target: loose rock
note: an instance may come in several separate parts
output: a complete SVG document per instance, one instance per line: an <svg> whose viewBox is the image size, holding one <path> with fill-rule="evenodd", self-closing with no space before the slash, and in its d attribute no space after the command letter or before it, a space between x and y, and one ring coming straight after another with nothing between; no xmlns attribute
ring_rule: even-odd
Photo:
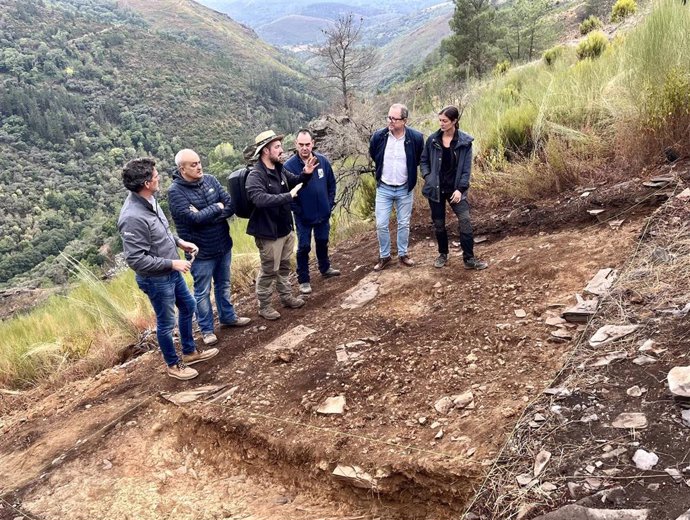
<svg viewBox="0 0 690 520"><path fill-rule="evenodd" d="M637 468L643 470L650 470L658 463L659 459L657 455L651 452L648 452L642 449L638 449L635 453L632 459L635 463Z"/></svg>
<svg viewBox="0 0 690 520"><path fill-rule="evenodd" d="M683 397L690 397L690 366L684 367L675 367L671 369L668 375L668 381L669 389L673 395Z"/></svg>
<svg viewBox="0 0 690 520"><path fill-rule="evenodd" d="M623 429L633 428L640 429L646 428L648 424L646 416L642 413L622 413L612 422L612 426L616 428Z"/></svg>
<svg viewBox="0 0 690 520"><path fill-rule="evenodd" d="M632 333L639 328L640 325L633 324L629 325L606 325L602 327L590 338L589 343L591 347L598 347L612 342L628 335Z"/></svg>
<svg viewBox="0 0 690 520"><path fill-rule="evenodd" d="M633 397L638 397L643 396L641 395L647 391L646 387L643 389L636 385L633 386L627 389L626 394Z"/></svg>
<svg viewBox="0 0 690 520"><path fill-rule="evenodd" d="M347 482L353 486L364 489L377 489L377 484L376 480L359 466L354 466L338 465L331 474L337 479L342 480Z"/></svg>
<svg viewBox="0 0 690 520"><path fill-rule="evenodd" d="M438 400L434 405L434 407L437 412L445 415L448 414L453 407L453 400L449 397L446 396Z"/></svg>
<svg viewBox="0 0 690 520"><path fill-rule="evenodd" d="M346 403L346 397L341 395L340 396L330 397L325 400L317 409L317 413L326 414L343 414Z"/></svg>
<svg viewBox="0 0 690 520"><path fill-rule="evenodd" d="M538 477L542 472L551 458L551 453L545 450L541 450L537 455L535 459L533 471L535 477Z"/></svg>
<svg viewBox="0 0 690 520"><path fill-rule="evenodd" d="M633 363L640 366L646 365L653 364L657 362L657 359L647 355L641 355L634 359Z"/></svg>

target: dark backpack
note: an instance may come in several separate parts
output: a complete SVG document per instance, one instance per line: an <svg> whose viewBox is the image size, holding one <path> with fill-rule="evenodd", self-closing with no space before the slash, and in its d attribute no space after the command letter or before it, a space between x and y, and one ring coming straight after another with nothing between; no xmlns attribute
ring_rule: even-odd
<svg viewBox="0 0 690 520"><path fill-rule="evenodd" d="M231 173L228 178L228 190L235 209L234 213L237 217L249 219L255 207L248 197L245 186L246 180L251 169L248 166L237 170Z"/></svg>

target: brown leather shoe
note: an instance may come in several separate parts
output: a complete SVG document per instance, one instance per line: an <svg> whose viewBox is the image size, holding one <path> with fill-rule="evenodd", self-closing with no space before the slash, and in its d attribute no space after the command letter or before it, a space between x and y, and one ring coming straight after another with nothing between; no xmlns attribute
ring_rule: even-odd
<svg viewBox="0 0 690 520"><path fill-rule="evenodd" d="M399 257L399 262L404 265L410 267L414 266L415 262L408 256L404 255Z"/></svg>
<svg viewBox="0 0 690 520"><path fill-rule="evenodd" d="M380 271L384 269L391 261L391 257L389 255L388 257L384 257L380 258L379 259L378 263L374 266L374 271Z"/></svg>

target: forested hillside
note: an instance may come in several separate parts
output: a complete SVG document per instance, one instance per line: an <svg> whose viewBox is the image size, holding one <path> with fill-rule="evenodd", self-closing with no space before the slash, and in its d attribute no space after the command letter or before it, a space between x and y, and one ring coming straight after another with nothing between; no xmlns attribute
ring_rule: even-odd
<svg viewBox="0 0 690 520"><path fill-rule="evenodd" d="M322 107L319 95L304 75L282 62L278 52L262 42L250 30L196 3L168 0L118 3L95 0L3 0L0 12L0 124L0 288L26 280L63 282L64 272L53 260L62 249L93 264L103 263L103 245L114 235L116 215L125 194L118 176L123 162L138 155L152 155L161 161L162 170L169 169L175 150L189 145L207 156L219 142L230 142L238 151L253 135L269 126L279 130L293 130L317 114ZM230 165L240 159L236 151L225 158ZM175 8L174 20L167 17Z"/></svg>

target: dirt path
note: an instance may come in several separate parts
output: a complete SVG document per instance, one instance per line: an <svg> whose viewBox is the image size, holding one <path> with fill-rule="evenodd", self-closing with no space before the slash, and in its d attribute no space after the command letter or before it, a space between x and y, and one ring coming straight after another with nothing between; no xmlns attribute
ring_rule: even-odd
<svg viewBox="0 0 690 520"><path fill-rule="evenodd" d="M551 343L545 319L557 313L599 268L620 265L634 246L642 223L637 217L616 230L603 226L508 236L477 246L477 254L492 264L485 272L464 271L458 251L452 254L449 268L434 270L435 244L417 231L410 250L418 265L411 269L396 265L378 275L370 271L377 255L373 233L341 245L334 258L344 275L334 280L313 279L314 292L304 309L284 311L281 321L220 333L221 354L201 368L201 377L187 384L165 378L158 353L147 354L125 367L108 370L96 378L69 384L58 393L38 399L23 395L5 416L0 451L0 486L3 494L19 489L15 497L20 508L38 518L210 518L452 518L460 513L527 404L550 383L572 347L569 342ZM159 395L216 383L234 390L230 398L210 403L204 399L178 407ZM268 350L265 345L300 325L315 331L293 348ZM346 403L344 414L326 415L315 412L326 398L344 395ZM376 297L363 307L345 309L340 306L352 292L376 292ZM331 473L340 464L368 473L356 482L336 479ZM471 401L440 412L434 407L441 398L471 393ZM251 296L237 301L241 311L257 316ZM5 505L0 518L18 516ZM338 362L336 346L358 341L341 350Z"/></svg>

